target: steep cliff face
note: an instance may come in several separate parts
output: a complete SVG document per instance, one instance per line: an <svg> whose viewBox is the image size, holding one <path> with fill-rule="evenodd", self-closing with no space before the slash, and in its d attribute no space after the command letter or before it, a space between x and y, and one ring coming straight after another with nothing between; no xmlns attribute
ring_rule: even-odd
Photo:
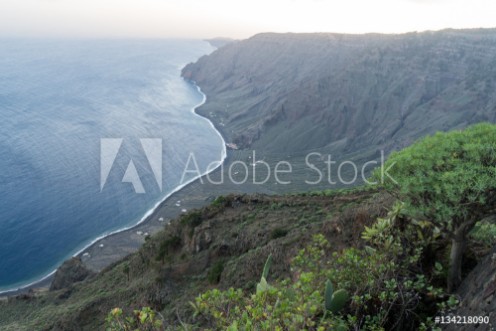
<svg viewBox="0 0 496 331"><path fill-rule="evenodd" d="M496 122L496 30L447 30L439 32L413 33L402 35L276 34L261 34L240 42L229 44L183 69L183 76L196 82L208 96L208 101L199 111L213 120L228 139L242 146L277 153L296 154L319 148L343 154L381 149L389 150L403 147L419 137L440 130L460 128L479 121Z"/></svg>

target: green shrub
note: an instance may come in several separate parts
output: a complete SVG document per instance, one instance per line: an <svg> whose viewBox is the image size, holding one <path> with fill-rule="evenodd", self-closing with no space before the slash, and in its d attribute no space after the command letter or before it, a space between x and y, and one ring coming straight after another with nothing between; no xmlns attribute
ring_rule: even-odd
<svg viewBox="0 0 496 331"><path fill-rule="evenodd" d="M496 224L492 223L488 221L482 221L476 223L474 227L470 233L470 238L479 244L484 246L488 248L492 248L496 243Z"/></svg>
<svg viewBox="0 0 496 331"><path fill-rule="evenodd" d="M287 236L288 230L281 228L277 228L273 230L272 229L270 236L271 239L276 239Z"/></svg>
<svg viewBox="0 0 496 331"><path fill-rule="evenodd" d="M260 282L257 286L257 291L253 294L245 295L241 289L230 289L226 291L220 291L216 289L208 291L198 297L192 305L196 316L200 315L212 321L212 328L217 329L240 330L299 330L303 329L326 330L345 325L342 317L330 315L326 318L322 318L324 314L324 293L314 289L309 283L314 276L302 273L296 282L292 284L288 279L272 285L267 284L267 279L272 259L270 255L265 263Z"/></svg>
<svg viewBox="0 0 496 331"><path fill-rule="evenodd" d="M431 267L422 260L424 250L438 239L439 233L431 224L410 219L402 213L402 204L397 204L386 217L379 220L362 234L367 245L364 249L350 248L338 252L330 253L332 247L322 234L315 236L311 244L302 249L292 261L292 277L268 283L267 278L271 258L267 261L255 293L245 293L240 289L230 289L226 291L212 290L199 295L192 304L197 318L208 321L213 329L250 330L343 330L352 329L375 330L402 329L436 329L432 319L424 316L434 316L438 311L451 309L458 302L432 283L438 274L442 273L443 266L439 263ZM334 291L330 279L340 290Z"/></svg>
<svg viewBox="0 0 496 331"><path fill-rule="evenodd" d="M177 236L173 236L165 240L160 243L159 250L157 255L156 260L164 262L165 258L169 256L169 254L180 247L182 242L181 238Z"/></svg>
<svg viewBox="0 0 496 331"><path fill-rule="evenodd" d="M215 263L210 269L207 275L207 280L208 280L210 284L215 284L219 283L221 276L222 273L224 269L224 262L220 260Z"/></svg>
<svg viewBox="0 0 496 331"><path fill-rule="evenodd" d="M165 330L163 326L163 321L157 317L157 313L149 307L145 307L140 310L134 310L133 315L125 316L121 308L114 308L108 315L106 319L106 331L158 331Z"/></svg>
<svg viewBox="0 0 496 331"><path fill-rule="evenodd" d="M373 178L382 184L384 188L405 203L406 209L410 216L431 222L442 231L451 241L450 263L448 277L448 288L453 291L461 281L461 273L462 259L467 235L476 222L490 215L496 203L496 126L484 123L472 126L462 131L454 131L446 133L438 133L420 140L411 146L391 154L383 169L374 170ZM388 177L382 170L388 169Z"/></svg>
<svg viewBox="0 0 496 331"><path fill-rule="evenodd" d="M181 223L192 228L193 228L201 224L202 220L202 215L200 211L192 211L182 216L181 221Z"/></svg>
<svg viewBox="0 0 496 331"><path fill-rule="evenodd" d="M217 196L213 202L212 201L212 206L218 207L222 207L226 205L228 201L228 199L226 197L222 196Z"/></svg>

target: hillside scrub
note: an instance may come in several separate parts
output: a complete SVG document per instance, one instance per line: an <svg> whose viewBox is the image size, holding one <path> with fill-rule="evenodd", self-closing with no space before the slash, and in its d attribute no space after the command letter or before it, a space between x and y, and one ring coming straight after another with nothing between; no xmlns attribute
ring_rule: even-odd
<svg viewBox="0 0 496 331"><path fill-rule="evenodd" d="M385 218L379 218L373 226L364 228L363 237L366 245L361 249L352 247L332 253L332 244L321 234L315 235L310 245L299 251L292 261L291 277L277 280L266 280L265 269L256 292L248 293L232 288L225 291L214 289L201 294L192 304L202 328L217 330L350 330L411 330L415 329L426 330L435 326L431 318L436 312L450 309L457 304L456 299L447 295L438 284L444 284L439 278L444 274L440 263L431 263L426 258L438 234L430 224L413 221L403 214L403 205L395 205Z"/></svg>
<svg viewBox="0 0 496 331"><path fill-rule="evenodd" d="M107 314L114 312L112 320L132 318L131 326L141 326L136 311L141 312L148 307L157 313L153 319L163 321L163 328L178 330L182 324L196 325L198 330L205 327L193 318L193 309L189 303L206 290L216 288L223 291L233 287L253 294L268 255L274 255L267 282L290 277L290 259L311 241L314 234L323 234L332 244L332 250L336 251L352 246L361 241L360 236L363 226L372 224L375 219L384 215L391 202L390 197L373 190L357 190L353 191L315 194L295 194L284 196L246 195L230 195L218 198L212 205L185 213L164 226L164 230L150 237L137 252L109 266L90 279L75 283L67 288L46 292L35 292L0 302L0 330L101 330L105 329ZM122 308L122 316L119 310L112 310L117 307ZM147 317L143 324L149 325Z"/></svg>
<svg viewBox="0 0 496 331"><path fill-rule="evenodd" d="M333 250L333 243L320 233L313 236L312 240L292 258L290 276L274 279L271 275L272 255L268 256L256 289L231 288L224 290L216 288L204 292L191 301L193 316L189 323L182 323L179 329L184 330L374 330L437 330L432 317L441 311L445 312L458 304L456 298L448 295L442 288L444 271L441 263L433 263L428 259L439 235L434 226L424 222L416 222L403 214L403 204L396 204L385 218L380 218L362 232L363 248L350 247L337 251ZM112 331L127 330L116 325L115 309L109 313L108 322ZM128 323L136 323L131 315ZM164 324L153 330L163 330Z"/></svg>

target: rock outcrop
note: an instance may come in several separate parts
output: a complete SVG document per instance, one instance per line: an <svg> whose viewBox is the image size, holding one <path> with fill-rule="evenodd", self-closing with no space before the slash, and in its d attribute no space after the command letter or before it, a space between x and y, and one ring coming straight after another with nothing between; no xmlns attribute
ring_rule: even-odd
<svg viewBox="0 0 496 331"><path fill-rule="evenodd" d="M50 287L50 291L52 291L67 288L76 282L80 282L90 277L95 275L95 273L84 266L84 265L79 257L74 257L69 260L65 261L59 268L56 272L52 283Z"/></svg>
<svg viewBox="0 0 496 331"><path fill-rule="evenodd" d="M488 316L490 323L496 322L496 302L495 298L496 290L496 247L494 247L491 253L487 255L465 279L457 292L461 300L460 308L451 314L457 316ZM492 324L482 324L468 324L464 325L456 324L449 324L443 329L448 330L460 330L471 331L494 330L496 325Z"/></svg>

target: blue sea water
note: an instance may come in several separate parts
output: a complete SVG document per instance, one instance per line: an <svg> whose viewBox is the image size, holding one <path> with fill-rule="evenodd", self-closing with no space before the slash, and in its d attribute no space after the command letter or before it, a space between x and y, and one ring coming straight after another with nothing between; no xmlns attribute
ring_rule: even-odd
<svg viewBox="0 0 496 331"><path fill-rule="evenodd" d="M208 121L192 112L192 108L202 102L203 96L196 87L184 81L180 76L180 70L184 65L213 50L206 42L189 40L19 40L0 40L0 291L19 287L45 276L52 271L64 260L79 251L99 236L136 224L151 208L179 185L189 155L193 152L202 172L212 162L223 158L224 146L222 139ZM122 138L122 144L102 191L100 185L100 156L101 138ZM142 138L162 139L163 173L162 191L159 186L140 142ZM147 193L136 194L131 183L121 182L131 159Z"/></svg>

